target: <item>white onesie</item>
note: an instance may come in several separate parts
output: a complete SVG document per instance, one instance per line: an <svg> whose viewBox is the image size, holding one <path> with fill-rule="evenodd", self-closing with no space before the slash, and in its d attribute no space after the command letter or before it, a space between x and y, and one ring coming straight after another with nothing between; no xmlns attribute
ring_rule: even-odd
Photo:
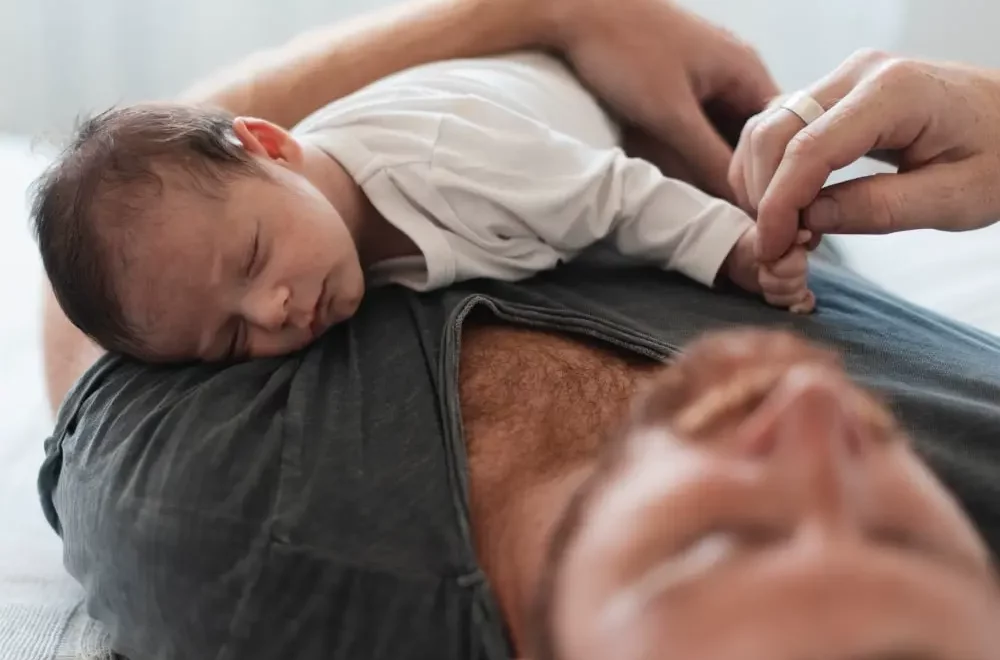
<svg viewBox="0 0 1000 660"><path fill-rule="evenodd" d="M376 209L416 244L423 256L391 259L374 265L368 273L374 284L392 282L423 291L477 277L516 281L570 260L594 244L606 240L623 256L680 272L710 287L730 250L753 222L744 212L685 183L663 176L655 166L641 159L627 157L619 146L620 134L612 119L559 61L540 53L520 53L502 57L438 62L395 74L329 105L306 119L295 130L335 158L360 185Z"/></svg>

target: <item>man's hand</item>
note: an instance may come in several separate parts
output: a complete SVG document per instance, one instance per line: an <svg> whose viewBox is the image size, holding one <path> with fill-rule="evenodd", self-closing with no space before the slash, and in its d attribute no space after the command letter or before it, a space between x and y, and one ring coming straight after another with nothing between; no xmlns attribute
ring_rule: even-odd
<svg viewBox="0 0 1000 660"><path fill-rule="evenodd" d="M743 208L757 211L761 260L773 261L791 249L800 223L815 233L884 233L921 228L957 231L984 227L1000 217L1000 73L965 66L906 60L875 52L861 52L806 90L827 112L808 127L792 113L775 106L748 122L734 157L729 179ZM822 189L831 173L874 151L891 153L900 173L867 177Z"/></svg>
<svg viewBox="0 0 1000 660"><path fill-rule="evenodd" d="M657 154L674 161L667 169L712 194L734 202L734 195L726 179L733 151L708 117L707 108L715 113L714 119L741 127L745 120L761 111L779 90L755 51L732 35L665 0L551 0L565 8L560 17L562 33L560 46L582 80L628 122L636 124L661 144ZM653 161L663 168L661 157Z"/></svg>

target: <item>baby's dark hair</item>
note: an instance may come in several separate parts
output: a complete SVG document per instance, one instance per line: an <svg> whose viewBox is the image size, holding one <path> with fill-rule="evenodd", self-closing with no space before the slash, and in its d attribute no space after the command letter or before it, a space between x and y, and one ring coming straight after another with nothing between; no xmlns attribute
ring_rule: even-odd
<svg viewBox="0 0 1000 660"><path fill-rule="evenodd" d="M107 350L131 353L143 352L144 345L124 313L114 277L129 260L120 236L132 234L150 219L150 209L164 193L164 171L176 172L194 193L222 200L223 183L238 175L262 175L262 169L238 141L233 131L233 116L221 111L181 105L149 104L111 109L81 122L71 143L32 186L31 225L57 302L73 324Z"/></svg>

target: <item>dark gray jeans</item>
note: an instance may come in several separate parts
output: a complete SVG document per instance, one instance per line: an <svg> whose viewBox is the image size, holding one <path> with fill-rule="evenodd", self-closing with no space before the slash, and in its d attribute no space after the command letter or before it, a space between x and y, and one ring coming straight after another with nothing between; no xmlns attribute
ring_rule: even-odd
<svg viewBox="0 0 1000 660"><path fill-rule="evenodd" d="M853 377L887 397L932 467L952 489L995 551L1000 544L1000 341L907 305L828 265L812 272L820 309L813 317L795 317L740 295L715 293L675 276L647 270L613 271L572 267L517 285L480 281L424 296L393 288L372 292L357 317L298 355L231 366L154 367L107 356L80 381L61 411L38 482L47 516L64 540L66 567L86 588L88 612L108 627L116 649L136 660L375 659L499 660L511 654L506 631L471 544L465 451L456 392L458 350L463 319L478 307L505 321L586 336L664 361L705 330L746 325L787 327L840 350Z"/></svg>

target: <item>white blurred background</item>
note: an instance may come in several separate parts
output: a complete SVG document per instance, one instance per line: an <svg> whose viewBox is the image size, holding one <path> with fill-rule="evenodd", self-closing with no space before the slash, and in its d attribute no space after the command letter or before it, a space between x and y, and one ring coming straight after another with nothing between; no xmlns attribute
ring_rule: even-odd
<svg viewBox="0 0 1000 660"><path fill-rule="evenodd" d="M168 97L212 69L257 48L276 45L302 29L389 4L394 0L0 0L0 131L61 136L79 113L99 110L114 103ZM829 70L857 47L872 46L928 56L954 58L1000 66L1000 49L995 40L995 29L1000 23L1000 4L977 0L681 0L710 18L730 27L760 48L783 87L796 87Z"/></svg>

